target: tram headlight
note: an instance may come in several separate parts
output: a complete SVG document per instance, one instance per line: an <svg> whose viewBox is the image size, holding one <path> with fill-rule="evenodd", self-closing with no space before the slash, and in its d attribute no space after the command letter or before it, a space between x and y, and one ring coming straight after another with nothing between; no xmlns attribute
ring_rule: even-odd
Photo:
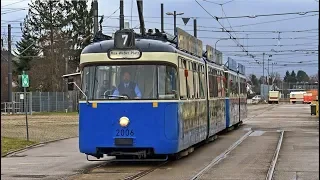
<svg viewBox="0 0 320 180"><path fill-rule="evenodd" d="M121 127L127 127L130 121L129 122L129 118L125 117L121 117L119 121L119 123Z"/></svg>

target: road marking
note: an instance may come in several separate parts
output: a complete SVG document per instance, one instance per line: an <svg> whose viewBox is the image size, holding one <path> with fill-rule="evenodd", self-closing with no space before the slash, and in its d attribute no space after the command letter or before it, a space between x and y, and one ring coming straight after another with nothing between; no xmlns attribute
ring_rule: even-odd
<svg viewBox="0 0 320 180"><path fill-rule="evenodd" d="M17 163L20 165L33 165L38 164L40 163Z"/></svg>
<svg viewBox="0 0 320 180"><path fill-rule="evenodd" d="M210 168L217 164L222 160L226 158L229 153L245 140L253 131L249 131L237 141L230 146L227 150L222 153L214 159L204 168L193 177L189 180L195 180L199 178Z"/></svg>
<svg viewBox="0 0 320 180"><path fill-rule="evenodd" d="M264 134L266 132L264 131L255 131L248 136L260 136Z"/></svg>
<svg viewBox="0 0 320 180"><path fill-rule="evenodd" d="M250 128L245 128L242 130L247 131L251 131L252 130L251 126Z"/></svg>

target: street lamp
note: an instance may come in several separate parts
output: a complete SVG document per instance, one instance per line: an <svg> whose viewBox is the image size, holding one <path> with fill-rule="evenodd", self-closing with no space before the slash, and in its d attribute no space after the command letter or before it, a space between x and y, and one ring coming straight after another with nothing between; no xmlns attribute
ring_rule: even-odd
<svg viewBox="0 0 320 180"><path fill-rule="evenodd" d="M178 13L177 14L175 10L172 14L172 12L167 12L166 15L173 15L174 17L174 34L176 37L176 16L178 15L182 15L185 13L182 12Z"/></svg>

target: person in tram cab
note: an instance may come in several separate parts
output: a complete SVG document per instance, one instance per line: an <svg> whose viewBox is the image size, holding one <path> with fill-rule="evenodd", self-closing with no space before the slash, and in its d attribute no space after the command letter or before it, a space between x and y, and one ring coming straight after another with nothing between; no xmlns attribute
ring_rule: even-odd
<svg viewBox="0 0 320 180"><path fill-rule="evenodd" d="M118 86L118 88L114 91L113 95L124 95L129 96L127 97L131 99L134 98L139 99L141 98L141 94L140 90L136 82L131 81L131 74L127 71L126 70L123 74L122 80Z"/></svg>

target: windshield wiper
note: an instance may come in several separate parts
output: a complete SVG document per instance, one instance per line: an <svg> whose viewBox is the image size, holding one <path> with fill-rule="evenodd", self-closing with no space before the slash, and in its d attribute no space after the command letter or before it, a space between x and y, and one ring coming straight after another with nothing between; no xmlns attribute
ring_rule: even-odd
<svg viewBox="0 0 320 180"><path fill-rule="evenodd" d="M114 95L108 95L108 97L116 97L122 99L129 99L129 97L128 96Z"/></svg>

